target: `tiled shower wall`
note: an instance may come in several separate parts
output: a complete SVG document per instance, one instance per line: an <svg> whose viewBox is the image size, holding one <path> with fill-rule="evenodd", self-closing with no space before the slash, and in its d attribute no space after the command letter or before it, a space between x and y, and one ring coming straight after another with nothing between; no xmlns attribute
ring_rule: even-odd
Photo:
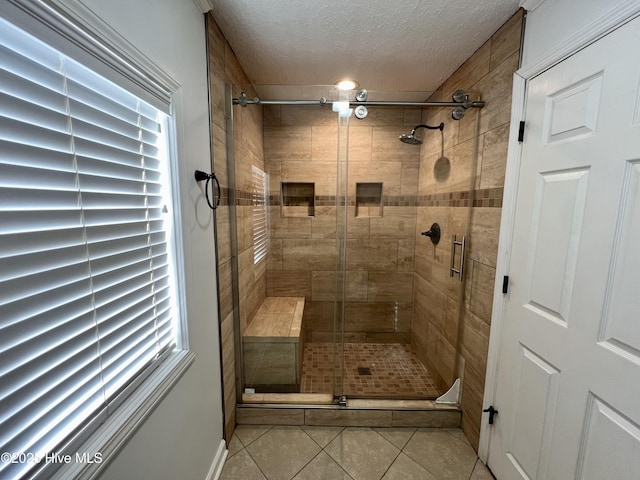
<svg viewBox="0 0 640 480"><path fill-rule="evenodd" d="M521 9L466 61L438 90L449 93L461 88L479 94L487 104L481 111L470 109L460 122L447 122L449 112L424 109L423 118L430 123L446 122L444 155L449 161L442 161L439 140L432 136L423 146L421 153L419 194L436 193L431 205L418 207L418 225L439 222L443 229L443 242L427 256L416 249L416 269L412 331L412 344L421 357L448 381L458 376L463 378L462 401L462 428L477 449L479 437L495 272L510 119L513 72L518 68L523 16ZM450 280L449 273L452 234L467 231L468 210L471 199L467 194L469 169L473 167L473 151L477 148L475 183L465 270L466 281L461 326L458 332L455 306L458 293L455 287L456 279ZM458 372L454 372L458 333L460 337Z"/></svg>
<svg viewBox="0 0 640 480"><path fill-rule="evenodd" d="M419 123L421 111L414 108L372 108L365 120L351 119L349 129L348 216L347 225L345 342L388 342L409 343L412 304L416 218L415 204L418 185L419 148L399 142L398 137ZM264 106L264 146L265 164L270 175L270 203L271 241L267 277L267 294L271 296L304 296L306 300L304 323L306 342L333 342L333 318L336 258L336 189L338 136L337 115L328 107ZM282 216L280 202L281 182L312 183L316 186L314 216L300 217ZM381 183L383 199L382 216L356 216L355 197L356 185L360 183ZM378 215L379 208L362 209L368 215Z"/></svg>
<svg viewBox="0 0 640 480"><path fill-rule="evenodd" d="M215 214L218 266L218 291L221 323L223 378L226 438L230 438L235 424L236 382L232 289L232 257L230 223L230 193L236 193L237 234L240 308L238 313L242 332L264 298L266 290L266 260L254 266L253 251L253 231L251 197L252 165L264 168L262 107L256 106L249 108L234 107L235 191L231 190L227 165L227 131L225 111L225 84L246 85L250 83L230 46L225 39L211 14L207 14L209 66L210 72L211 124L213 144L213 167L222 188L222 197L220 205ZM247 94L254 97L254 92L247 88ZM241 91L235 90L232 94L237 97Z"/></svg>

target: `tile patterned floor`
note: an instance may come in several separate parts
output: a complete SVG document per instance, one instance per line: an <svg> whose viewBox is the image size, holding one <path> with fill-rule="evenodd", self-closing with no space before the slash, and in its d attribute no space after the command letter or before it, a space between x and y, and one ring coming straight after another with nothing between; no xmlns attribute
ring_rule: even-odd
<svg viewBox="0 0 640 480"><path fill-rule="evenodd" d="M436 385L436 383L411 349L409 345L397 344L344 343L345 367L344 381L345 394L349 396L358 396L392 398L435 398L443 393ZM334 345L330 343L307 343L304 347L304 353L301 386L301 393L333 393L334 369ZM370 375L359 373L358 368L369 368Z"/></svg>
<svg viewBox="0 0 640 480"><path fill-rule="evenodd" d="M403 428L261 426L245 426L237 426L229 446L229 453L220 480L427 480L493 480L491 473L478 459L475 452L459 429L425 429Z"/></svg>

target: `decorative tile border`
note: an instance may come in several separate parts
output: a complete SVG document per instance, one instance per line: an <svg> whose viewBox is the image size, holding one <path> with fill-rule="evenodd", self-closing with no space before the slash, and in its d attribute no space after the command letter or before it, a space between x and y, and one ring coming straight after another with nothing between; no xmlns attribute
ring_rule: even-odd
<svg viewBox="0 0 640 480"><path fill-rule="evenodd" d="M383 195L383 206L418 207L468 207L472 198L468 191L439 193L424 195ZM473 207L480 208L502 208L503 188L476 189L473 193ZM236 206L253 206L253 192L236 190ZM336 196L329 195L325 196L317 195L314 199L314 206L336 206ZM220 206L229 206L230 189L222 187ZM269 195L268 206L278 206L282 203L279 195ZM349 206L355 206L355 199L349 199ZM340 206L344 206L344 200L342 199Z"/></svg>

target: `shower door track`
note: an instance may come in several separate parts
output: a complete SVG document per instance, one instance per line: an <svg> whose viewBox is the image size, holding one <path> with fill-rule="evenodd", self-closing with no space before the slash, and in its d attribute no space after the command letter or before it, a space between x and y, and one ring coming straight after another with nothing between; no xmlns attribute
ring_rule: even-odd
<svg viewBox="0 0 640 480"><path fill-rule="evenodd" d="M381 107L452 107L475 108L481 108L485 106L485 101L445 102L404 102L382 101L368 101L366 102L349 102L349 106L357 106L361 105ZM324 98L317 100L264 100L257 98L250 99L246 97L233 98L233 104L238 104L244 107L248 105L297 105L301 106L310 105L320 105L333 106L334 103L343 103L329 101Z"/></svg>
<svg viewBox="0 0 640 480"><path fill-rule="evenodd" d="M483 108L486 103L482 101L464 102L371 102L367 102L349 102L349 107L354 107L360 105L365 105L369 107L452 107L475 108ZM233 104L245 107L248 105L322 105L333 106L334 103L341 103L339 102L331 102L324 98L317 100L263 100L259 98L248 98L245 100L241 98L233 98Z"/></svg>

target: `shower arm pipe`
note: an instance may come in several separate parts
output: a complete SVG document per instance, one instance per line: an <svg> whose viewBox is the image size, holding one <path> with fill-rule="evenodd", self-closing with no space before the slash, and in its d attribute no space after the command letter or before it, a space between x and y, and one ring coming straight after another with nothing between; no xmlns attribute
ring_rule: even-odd
<svg viewBox="0 0 640 480"><path fill-rule="evenodd" d="M481 108L485 106L485 101L470 101L466 100L461 102L403 102L383 101L349 102L349 106L356 106L361 105L383 107L453 107L474 108ZM238 104L242 106L257 104L264 105L332 105L339 102L331 102L324 98L317 100L262 100L257 97L252 99L242 98L233 98L233 104Z"/></svg>

